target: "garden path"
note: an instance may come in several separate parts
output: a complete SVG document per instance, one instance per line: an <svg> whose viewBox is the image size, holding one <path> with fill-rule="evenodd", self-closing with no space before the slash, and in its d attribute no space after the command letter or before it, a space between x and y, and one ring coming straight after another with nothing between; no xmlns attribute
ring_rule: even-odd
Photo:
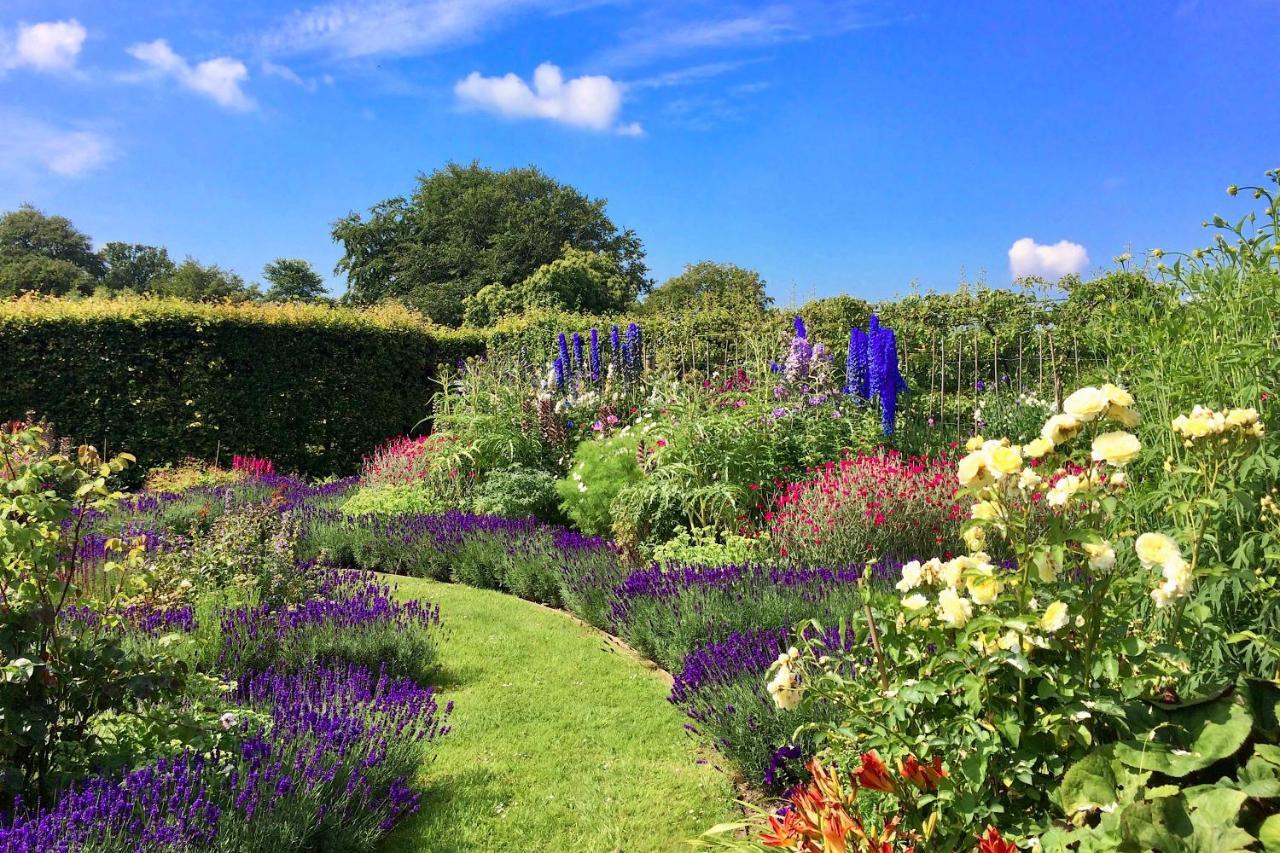
<svg viewBox="0 0 1280 853"><path fill-rule="evenodd" d="M632 853L686 849L684 841L721 820L737 816L731 779L708 763L699 763L693 740L684 734L682 714L665 700L669 682L664 675L621 649L602 633L561 612L493 591L411 578L393 578L403 595L439 603L443 621L441 695L456 703L451 733L439 743L422 772L422 811L398 828L383 849L396 853L436 851L592 851Z"/></svg>

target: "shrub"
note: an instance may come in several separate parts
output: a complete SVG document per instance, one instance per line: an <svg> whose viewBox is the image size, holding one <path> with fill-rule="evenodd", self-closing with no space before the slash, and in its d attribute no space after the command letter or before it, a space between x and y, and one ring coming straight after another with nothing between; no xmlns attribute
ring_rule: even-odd
<svg viewBox="0 0 1280 853"><path fill-rule="evenodd" d="M835 565L892 557L904 561L916 556L946 551L958 546L958 531L964 515L953 498L957 490L954 464L946 459L913 458L891 452L848 456L837 462L828 462L813 474L813 478L785 485L767 519L770 537L780 556L812 564Z"/></svg>
<svg viewBox="0 0 1280 853"><path fill-rule="evenodd" d="M638 441L634 435L619 433L602 439L584 442L578 446L568 475L556 485L565 513L580 530L590 535L608 535L612 527L611 503L623 488L642 479L642 471L637 461Z"/></svg>
<svg viewBox="0 0 1280 853"><path fill-rule="evenodd" d="M541 520L554 523L562 518L556 486L556 478L542 470L517 467L490 472L475 490L472 509L477 513L510 517L532 516Z"/></svg>
<svg viewBox="0 0 1280 853"><path fill-rule="evenodd" d="M315 475L352 471L366 450L384 437L408 432L427 409L436 365L482 350L482 335L430 328L411 312L389 307L360 311L314 305L196 304L168 299L117 298L74 301L25 299L0 303L0 350L5 353L6 381L0 385L0 413L20 413L31 409L108 448L128 443L148 468L192 456L209 460L228 449L272 459L279 468Z"/></svg>
<svg viewBox="0 0 1280 853"><path fill-rule="evenodd" d="M366 516L390 517L406 515L419 515L443 512L454 507L448 498L432 491L429 487L423 485L395 484L360 487L341 506L342 512L350 516Z"/></svg>
<svg viewBox="0 0 1280 853"><path fill-rule="evenodd" d="M664 567L681 564L726 565L761 561L768 547L767 540L734 534L725 535L722 542L715 530L708 528L680 528L674 537L656 547L653 552L653 560Z"/></svg>

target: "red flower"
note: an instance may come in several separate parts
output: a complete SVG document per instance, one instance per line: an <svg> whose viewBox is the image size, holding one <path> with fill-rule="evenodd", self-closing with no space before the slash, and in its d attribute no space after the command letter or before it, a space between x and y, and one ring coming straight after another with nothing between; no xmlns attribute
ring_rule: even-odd
<svg viewBox="0 0 1280 853"><path fill-rule="evenodd" d="M861 766L851 774L854 779L861 787L893 794L897 787L887 768L875 750L862 754Z"/></svg>
<svg viewBox="0 0 1280 853"><path fill-rule="evenodd" d="M948 775L943 768L940 756L935 755L930 765L921 764L913 755L908 755L905 760L899 761L899 771L902 776L923 791L930 792L936 791L938 782Z"/></svg>
<svg viewBox="0 0 1280 853"><path fill-rule="evenodd" d="M989 824L984 833L978 837L978 853L1018 853L1016 845L1012 842L1006 841L996 827Z"/></svg>

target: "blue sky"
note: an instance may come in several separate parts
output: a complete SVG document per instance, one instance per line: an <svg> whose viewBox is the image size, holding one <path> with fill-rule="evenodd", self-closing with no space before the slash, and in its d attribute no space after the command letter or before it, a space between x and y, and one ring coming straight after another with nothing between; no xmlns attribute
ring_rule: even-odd
<svg viewBox="0 0 1280 853"><path fill-rule="evenodd" d="M455 159L499 167L532 164L594 196L607 196L613 220L640 233L658 281L701 259L729 261L761 270L779 302L845 292L873 299L904 292L911 283L948 290L963 278L1007 285L1012 273L1098 270L1123 250L1198 246L1207 215L1240 213L1248 202L1223 196L1226 184L1251 182L1280 163L1279 0L1135 2L688 2L652 3L624 0L307 0L220 3L0 0L0 209L28 202L70 218L96 239L151 243L258 278L263 264L278 256L308 257L342 291L331 270L340 253L328 236L333 219L412 189L414 175Z"/></svg>

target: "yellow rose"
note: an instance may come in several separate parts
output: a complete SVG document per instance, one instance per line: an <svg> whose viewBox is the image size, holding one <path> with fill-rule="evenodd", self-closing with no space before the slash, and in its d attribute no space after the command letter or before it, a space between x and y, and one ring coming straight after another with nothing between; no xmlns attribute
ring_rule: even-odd
<svg viewBox="0 0 1280 853"><path fill-rule="evenodd" d="M1259 417L1257 410L1252 408L1247 409L1233 408L1227 412L1225 418L1227 425L1233 427L1241 429L1249 427L1258 421Z"/></svg>
<svg viewBox="0 0 1280 853"><path fill-rule="evenodd" d="M966 487L973 485L983 485L991 479L986 469L985 454L979 449L971 452L961 459L957 466L957 475L960 485Z"/></svg>
<svg viewBox="0 0 1280 853"><path fill-rule="evenodd" d="M986 546L986 532L984 528L976 526L967 528L962 532L961 537L966 546L971 550L977 550Z"/></svg>
<svg viewBox="0 0 1280 853"><path fill-rule="evenodd" d="M1054 633L1068 624L1069 615L1067 605L1061 601L1055 601L1047 607L1040 621L1041 629L1048 633Z"/></svg>
<svg viewBox="0 0 1280 853"><path fill-rule="evenodd" d="M1133 410L1125 407L1114 405L1109 406L1104 415L1105 418L1130 428L1135 427L1139 422L1139 417Z"/></svg>
<svg viewBox="0 0 1280 853"><path fill-rule="evenodd" d="M1135 550L1141 562L1147 567L1167 565L1174 558L1181 559L1179 547L1175 540L1165 534L1149 532L1139 536L1135 543Z"/></svg>
<svg viewBox="0 0 1280 853"><path fill-rule="evenodd" d="M1027 457L1037 459L1043 457L1054 449L1054 444L1045 438L1041 437L1037 437L1023 447L1023 452Z"/></svg>
<svg viewBox="0 0 1280 853"><path fill-rule="evenodd" d="M767 684L767 689L776 705L783 710L794 710L800 703L805 693L798 675L790 670L786 664L780 666L775 677Z"/></svg>
<svg viewBox="0 0 1280 853"><path fill-rule="evenodd" d="M1063 413L1075 416L1080 422L1088 422L1094 420L1108 408L1110 401L1107 396L1101 389L1089 385L1070 394L1063 402Z"/></svg>
<svg viewBox="0 0 1280 853"><path fill-rule="evenodd" d="M995 576L994 567L985 563L965 578L970 596L975 603L985 606L994 602L1003 587L1003 583Z"/></svg>
<svg viewBox="0 0 1280 853"><path fill-rule="evenodd" d="M1048 583L1052 582L1056 579L1061 567L1060 561L1056 558L1052 552L1042 551L1036 554L1033 559L1033 563L1037 570L1037 574L1041 581Z"/></svg>
<svg viewBox="0 0 1280 853"><path fill-rule="evenodd" d="M954 589L946 588L939 593L937 615L940 620L957 629L963 628L971 618L973 609L971 602L961 597Z"/></svg>
<svg viewBox="0 0 1280 853"><path fill-rule="evenodd" d="M1072 414L1060 414L1049 417L1042 429L1041 437L1055 446L1071 439L1078 433L1082 425L1081 420Z"/></svg>
<svg viewBox="0 0 1280 853"><path fill-rule="evenodd" d="M991 501L982 500L973 504L971 508L971 518L978 520L992 521L998 519L999 515L999 508Z"/></svg>
<svg viewBox="0 0 1280 853"><path fill-rule="evenodd" d="M974 451L980 449L984 443L984 438L980 435L976 435L967 440L965 447L966 451Z"/></svg>
<svg viewBox="0 0 1280 853"><path fill-rule="evenodd" d="M938 574L943 583L952 588L958 587L962 582L964 563L962 562L963 558L957 557L940 565L938 569Z"/></svg>
<svg viewBox="0 0 1280 853"><path fill-rule="evenodd" d="M1126 408L1132 407L1135 401L1132 395L1125 389L1111 383L1104 383L1099 389L1102 394L1106 397L1110 405Z"/></svg>
<svg viewBox="0 0 1280 853"><path fill-rule="evenodd" d="M1112 431L1095 436L1092 446L1092 460L1097 461L1104 461L1113 466L1122 467L1137 457L1141 449L1141 445L1138 439L1130 433L1122 431Z"/></svg>
<svg viewBox="0 0 1280 853"><path fill-rule="evenodd" d="M1022 457L1020 448L1016 446L1000 445L984 451L987 466L996 479L1001 479L1005 476L1019 472L1022 467Z"/></svg>

